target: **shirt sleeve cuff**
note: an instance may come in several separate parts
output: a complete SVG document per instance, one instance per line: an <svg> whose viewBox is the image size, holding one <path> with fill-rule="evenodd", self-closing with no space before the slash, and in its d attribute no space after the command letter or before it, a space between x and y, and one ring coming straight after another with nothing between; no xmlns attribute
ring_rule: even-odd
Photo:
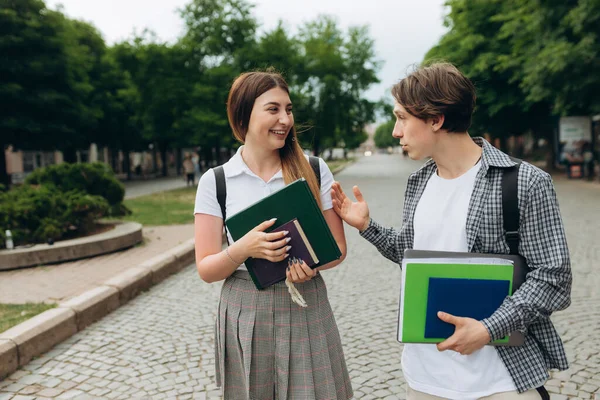
<svg viewBox="0 0 600 400"><path fill-rule="evenodd" d="M504 338L507 335L512 332L517 331L517 327L513 320L514 319L510 312L506 308L501 307L489 317L481 321L488 331L490 335L492 341Z"/></svg>
<svg viewBox="0 0 600 400"><path fill-rule="evenodd" d="M366 229L362 231L359 231L359 234L364 237L367 236L371 236L379 232L379 225L371 218L370 217L369 223Z"/></svg>

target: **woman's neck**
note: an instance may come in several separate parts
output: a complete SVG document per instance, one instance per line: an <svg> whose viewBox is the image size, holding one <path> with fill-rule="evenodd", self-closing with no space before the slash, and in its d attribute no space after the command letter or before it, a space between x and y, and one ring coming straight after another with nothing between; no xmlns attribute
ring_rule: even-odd
<svg viewBox="0 0 600 400"><path fill-rule="evenodd" d="M281 168L281 158L278 150L268 150L264 148L247 143L243 147L241 155L248 168L267 183Z"/></svg>

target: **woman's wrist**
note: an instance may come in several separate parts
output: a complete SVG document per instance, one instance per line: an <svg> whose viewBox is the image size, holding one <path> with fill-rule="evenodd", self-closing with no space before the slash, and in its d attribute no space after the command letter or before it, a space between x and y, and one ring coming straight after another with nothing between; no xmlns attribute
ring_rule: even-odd
<svg viewBox="0 0 600 400"><path fill-rule="evenodd" d="M243 249L240 248L240 244L241 243L237 242L232 244L226 249L228 257L233 260L239 265L243 264L248 257L244 253Z"/></svg>
<svg viewBox="0 0 600 400"><path fill-rule="evenodd" d="M229 248L228 246L225 250L225 252L227 256L232 263L236 265L241 265L242 263L241 261L237 261L230 253Z"/></svg>

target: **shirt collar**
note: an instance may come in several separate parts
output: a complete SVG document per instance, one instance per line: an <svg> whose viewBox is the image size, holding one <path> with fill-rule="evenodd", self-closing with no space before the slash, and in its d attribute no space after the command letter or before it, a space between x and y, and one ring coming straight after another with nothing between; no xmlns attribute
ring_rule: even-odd
<svg viewBox="0 0 600 400"><path fill-rule="evenodd" d="M483 138L481 137L473 137L472 140L482 148L482 169L486 170L490 167L505 168L511 167L517 164L511 157L496 148ZM429 159L417 172L427 170L435 169L435 163L433 159Z"/></svg>
<svg viewBox="0 0 600 400"><path fill-rule="evenodd" d="M226 177L231 178L242 174L246 174L252 176L257 177L255 173L251 171L243 159L242 152L244 147L242 144L238 149L234 155L224 166L224 170ZM272 177L270 181L274 179L283 177L281 169Z"/></svg>
<svg viewBox="0 0 600 400"><path fill-rule="evenodd" d="M233 157L230 158L228 162L224 164L224 170L225 174L228 178L240 175L240 174L250 172L241 155L242 150L243 146L240 146L236 152Z"/></svg>

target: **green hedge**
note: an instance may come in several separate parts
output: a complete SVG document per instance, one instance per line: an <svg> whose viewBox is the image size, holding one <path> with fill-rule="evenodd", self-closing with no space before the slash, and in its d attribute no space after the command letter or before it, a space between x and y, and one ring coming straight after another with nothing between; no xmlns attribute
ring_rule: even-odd
<svg viewBox="0 0 600 400"><path fill-rule="evenodd" d="M78 190L93 195L101 196L106 199L111 207L119 206L123 202L125 191L125 187L116 177L109 165L97 161L96 163L78 163L72 164L64 163L43 168L38 169L27 176L24 184L49 186L53 186L64 192Z"/></svg>
<svg viewBox="0 0 600 400"><path fill-rule="evenodd" d="M109 205L105 199L99 196L90 195L80 191L61 192L54 187L22 185L0 194L0 232L1 246L5 247L5 230L10 228L15 245L19 245L35 243L45 243L49 239L58 240L66 236L87 233L94 227L94 221L108 213Z"/></svg>
<svg viewBox="0 0 600 400"><path fill-rule="evenodd" d="M36 170L28 176L23 185L15 187L7 191L0 191L0 249L5 247L5 229L11 229L15 246L36 243L44 243L51 239L55 241L85 234L93 228L97 219L110 215L122 215L130 212L122 203L125 191L124 186L116 177L108 165L101 163L86 164L88 163L70 164L65 163Z"/></svg>

